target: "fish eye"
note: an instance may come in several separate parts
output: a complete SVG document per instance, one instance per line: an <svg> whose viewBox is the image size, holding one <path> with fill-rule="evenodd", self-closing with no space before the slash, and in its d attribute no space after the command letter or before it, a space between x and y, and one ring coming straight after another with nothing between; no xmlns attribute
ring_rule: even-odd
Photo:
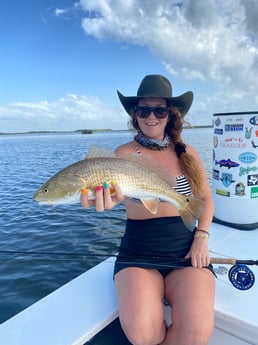
<svg viewBox="0 0 258 345"><path fill-rule="evenodd" d="M44 189L43 190L44 193L48 193L48 188L46 188Z"/></svg>

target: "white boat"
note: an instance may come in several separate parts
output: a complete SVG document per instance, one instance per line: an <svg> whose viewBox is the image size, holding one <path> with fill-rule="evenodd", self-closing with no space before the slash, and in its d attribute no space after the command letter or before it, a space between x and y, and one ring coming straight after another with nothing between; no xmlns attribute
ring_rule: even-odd
<svg viewBox="0 0 258 345"><path fill-rule="evenodd" d="M113 269L114 257L111 257L91 269L0 325L0 345L55 345L112 344L129 344L122 332L119 324L116 297L113 279ZM222 264L214 266L217 272L215 314L215 326L214 333L209 345L258 345L258 312L257 308L258 296L258 284L254 284L250 289L244 290L236 289L230 282L226 273L231 266ZM258 229L247 231L240 230L213 222L211 230L210 247L212 257L232 257L240 259L256 259L258 238ZM164 307L164 316L169 323L169 307ZM250 266L254 276L258 276L258 266Z"/></svg>
<svg viewBox="0 0 258 345"><path fill-rule="evenodd" d="M238 274L234 267L233 274L234 285L244 290L236 289L230 282L227 273L231 266L219 264L214 265L217 274L215 306L215 330L209 345L258 345L258 284L253 284L258 273L257 258L258 230L257 216L258 186L257 165L249 166L257 161L256 146L258 132L251 126L258 126L258 112L243 113L214 114L214 159L213 182L216 217L229 224L212 223L211 229L210 248L212 257L226 258L230 257L242 260L255 260L255 265L251 267L253 273L248 272L243 266ZM0 325L0 345L83 345L88 343L92 345L129 344L124 335L119 324L116 296L113 279L113 269L114 257L111 257L70 282ZM237 224L248 224L252 225L252 230L246 231L237 228ZM164 317L169 324L170 307L164 306ZM240 166L241 170L233 170L234 166Z"/></svg>

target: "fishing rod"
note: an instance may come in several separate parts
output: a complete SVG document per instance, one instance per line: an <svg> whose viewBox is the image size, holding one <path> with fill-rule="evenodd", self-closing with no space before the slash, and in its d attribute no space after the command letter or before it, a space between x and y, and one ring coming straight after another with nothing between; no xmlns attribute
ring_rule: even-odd
<svg viewBox="0 0 258 345"><path fill-rule="evenodd" d="M31 255L44 256L68 256L91 257L98 257L96 256L105 257L117 257L119 254L105 253L93 253L71 252L72 253L64 252L41 251L21 250L0 250L0 255L23 255L27 256ZM258 260L243 259L239 259L228 257L210 257L211 264L216 264L237 265L241 264L250 265L258 265ZM159 259L172 261L174 263L190 262L191 258L182 258L174 257L167 255L161 255L157 256L153 255L140 255L139 258L148 259Z"/></svg>
<svg viewBox="0 0 258 345"><path fill-rule="evenodd" d="M210 257L210 264L228 265L232 266L228 272L228 277L230 281L234 287L240 290L248 290L254 285L255 281L255 276L251 269L247 266L254 265L258 266L258 260L243 259L215 257ZM35 256L61 256L73 258L76 257L81 257L84 259L87 257L117 257L119 254L88 253L72 252L73 253L61 252L35 251L24 251L0 250L0 255L28 255ZM144 256L139 256L139 260L145 259L146 260L160 260L156 264L160 267L168 267L175 268L180 267L180 264L184 264L188 267L191 263L191 258L178 258L167 256L152 256L142 255ZM129 257L124 256L125 259ZM131 263L129 262L124 262L125 263ZM121 255L118 256L122 257Z"/></svg>

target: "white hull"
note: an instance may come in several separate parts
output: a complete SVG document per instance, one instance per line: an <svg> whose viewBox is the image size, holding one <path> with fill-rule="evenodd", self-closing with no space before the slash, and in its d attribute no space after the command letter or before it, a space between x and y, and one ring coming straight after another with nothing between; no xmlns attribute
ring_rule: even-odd
<svg viewBox="0 0 258 345"><path fill-rule="evenodd" d="M114 258L109 258L23 311L0 325L0 345L83 345L96 334L117 318L118 314L113 279L113 266ZM258 283L250 289L245 291L236 290L228 280L227 275L218 275L216 292L215 315L215 330L209 345L235 345L258 344L258 313L257 309L258 293ZM219 257L228 256L240 259L257 259L258 229L251 231L241 231L221 225L212 223L210 245L212 256ZM258 267L253 266L252 270L258 278ZM164 314L169 314L167 309ZM219 265L213 265L217 269Z"/></svg>

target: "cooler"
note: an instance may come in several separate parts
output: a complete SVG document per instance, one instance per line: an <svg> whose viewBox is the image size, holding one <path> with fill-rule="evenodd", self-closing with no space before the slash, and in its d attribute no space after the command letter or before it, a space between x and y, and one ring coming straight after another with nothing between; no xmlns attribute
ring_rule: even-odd
<svg viewBox="0 0 258 345"><path fill-rule="evenodd" d="M220 113L214 114L213 122L214 134L213 163L213 195L215 206L215 212L214 221L226 225L246 230L254 229L258 227L258 163L257 159L258 153L258 112L238 112L234 113Z"/></svg>

